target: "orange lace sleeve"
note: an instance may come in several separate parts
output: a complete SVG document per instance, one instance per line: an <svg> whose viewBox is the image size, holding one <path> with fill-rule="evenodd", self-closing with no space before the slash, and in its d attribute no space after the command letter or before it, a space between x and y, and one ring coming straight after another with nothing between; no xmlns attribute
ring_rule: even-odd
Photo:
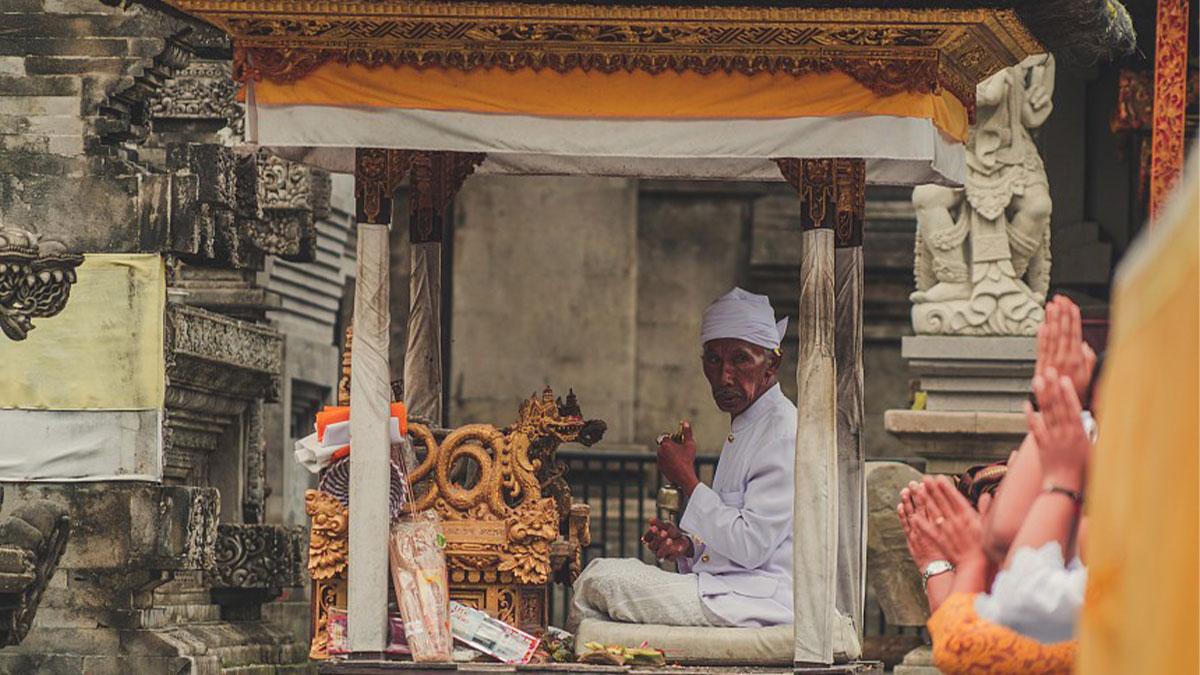
<svg viewBox="0 0 1200 675"><path fill-rule="evenodd" d="M935 665L946 675L1071 675L1077 645L1075 641L1050 644L1043 644L1003 626L981 618L976 614L974 606L975 594L959 592L949 597L930 618L927 625L932 638Z"/></svg>

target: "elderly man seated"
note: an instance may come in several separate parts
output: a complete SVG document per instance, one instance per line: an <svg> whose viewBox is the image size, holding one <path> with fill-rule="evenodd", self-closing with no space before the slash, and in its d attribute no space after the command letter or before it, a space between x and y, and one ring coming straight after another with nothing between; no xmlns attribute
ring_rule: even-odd
<svg viewBox="0 0 1200 675"><path fill-rule="evenodd" d="M679 527L652 519L643 540L659 558L677 561L679 573L672 573L633 559L596 559L577 578L568 628L574 631L584 618L676 626L757 627L793 623L792 551L793 473L797 423L797 407L782 394L776 377L780 364L780 346L787 320L776 323L768 298L735 288L706 309L702 322L703 368L717 406L731 417L731 430L723 446L711 487L700 482L693 468L697 447L685 422L682 444L666 439L659 444L658 461L663 475L690 497Z"/></svg>

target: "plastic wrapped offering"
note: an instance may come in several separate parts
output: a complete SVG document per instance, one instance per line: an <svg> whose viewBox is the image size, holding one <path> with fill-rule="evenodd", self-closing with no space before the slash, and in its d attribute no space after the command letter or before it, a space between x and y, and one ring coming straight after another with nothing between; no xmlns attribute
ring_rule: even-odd
<svg viewBox="0 0 1200 675"><path fill-rule="evenodd" d="M449 661L452 644L449 622L447 578L444 552L445 540L437 514L431 510L400 518L392 526L389 541L389 553L393 583L397 601L403 620L407 643L414 660L422 662Z"/></svg>
<svg viewBox="0 0 1200 675"><path fill-rule="evenodd" d="M457 602L450 602L451 627L453 635L456 639L505 663L512 664L528 664L539 644L538 639L505 623L493 618L486 613L466 606Z"/></svg>
<svg viewBox="0 0 1200 675"><path fill-rule="evenodd" d="M349 653L347 630L348 624L346 611L330 608L328 612L327 630L328 638L328 653L332 655Z"/></svg>

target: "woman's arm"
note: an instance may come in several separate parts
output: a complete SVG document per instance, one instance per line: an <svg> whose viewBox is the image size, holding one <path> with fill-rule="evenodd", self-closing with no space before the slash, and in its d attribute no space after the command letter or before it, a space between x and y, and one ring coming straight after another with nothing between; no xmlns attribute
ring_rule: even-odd
<svg viewBox="0 0 1200 675"><path fill-rule="evenodd" d="M997 564L1004 560L1011 546L1040 491L1043 479L1038 447L1032 434L1027 434L1020 447L1009 459L1006 473L996 492L994 500L984 518L983 527L983 550L990 560Z"/></svg>
<svg viewBox="0 0 1200 675"><path fill-rule="evenodd" d="M1044 479L1031 509L1009 549L1004 568L1008 567L1016 551L1023 547L1038 548L1051 541L1059 543L1064 557L1073 549L1073 541L1080 513L1082 492L1085 480L1090 443L1080 423L1081 408L1071 379L1050 368L1044 376L1034 377L1034 390L1042 411L1040 415L1034 413L1031 405L1026 404L1026 416L1038 445Z"/></svg>

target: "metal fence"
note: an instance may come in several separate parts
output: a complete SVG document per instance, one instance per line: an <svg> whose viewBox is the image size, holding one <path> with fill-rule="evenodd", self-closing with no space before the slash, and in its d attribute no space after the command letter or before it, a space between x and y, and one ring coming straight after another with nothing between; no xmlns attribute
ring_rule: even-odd
<svg viewBox="0 0 1200 675"><path fill-rule="evenodd" d="M560 450L556 456L570 467L566 476L574 501L590 504L592 542L583 553L583 566L596 557L634 557L650 564L654 563L653 555L640 542L648 519L656 514L655 500L661 480L654 454L646 452L577 450ZM916 635L920 629L899 627L888 625L868 585L864 626L866 635ZM557 584L552 586L549 601L550 624L558 626L564 625L572 594L569 588ZM702 482L711 484L718 457L707 455L697 458L697 473Z"/></svg>

